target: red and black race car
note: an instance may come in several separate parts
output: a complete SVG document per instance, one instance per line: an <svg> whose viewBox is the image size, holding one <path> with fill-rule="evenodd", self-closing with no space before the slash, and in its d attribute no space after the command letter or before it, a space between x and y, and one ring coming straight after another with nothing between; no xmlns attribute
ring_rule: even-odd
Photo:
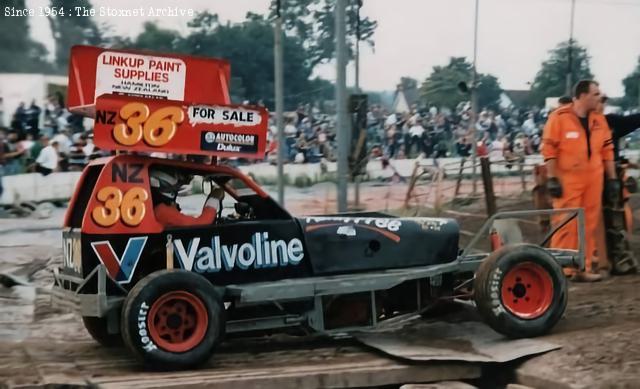
<svg viewBox="0 0 640 389"><path fill-rule="evenodd" d="M530 337L545 333L562 317L567 301L567 287L561 266L583 267L583 245L577 250L553 250L527 244L507 245L491 253L476 252L475 245L488 234L494 220L556 211L507 212L492 216L464 250L459 249L459 227L455 220L440 218L399 218L374 212L300 217L293 217L246 175L230 166L153 158L140 152L156 152L261 158L264 154L267 116L264 108L228 105L228 92L201 97L197 104L185 102L189 96L189 83L183 86L183 100L100 94L79 102L71 98L71 108L79 107L95 116L95 141L98 147L128 152L93 161L84 171L69 205L64 227L64 265L55 271L54 304L78 310L90 335L107 347L122 342L147 365L171 369L196 365L208 359L225 334L296 328L328 332L375 326L382 320L410 312L423 313L443 298L473 298L482 317L492 328L510 337ZM101 59L121 56L121 66L139 66L176 57L86 48L75 48L70 73L76 71L78 51L89 56L89 81L70 76L70 84L99 83ZM169 217L160 211L167 198L193 214L192 219L181 216ZM581 209L565 211L577 220L581 238L584 234ZM185 184L202 195L178 196ZM189 79L191 59L179 57ZM110 89L134 85L121 81ZM146 85L146 91L164 92Z"/></svg>

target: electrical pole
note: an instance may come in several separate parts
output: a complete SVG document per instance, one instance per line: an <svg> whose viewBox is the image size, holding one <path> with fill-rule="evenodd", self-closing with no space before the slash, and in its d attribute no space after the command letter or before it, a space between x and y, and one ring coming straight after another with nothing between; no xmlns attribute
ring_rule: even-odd
<svg viewBox="0 0 640 389"><path fill-rule="evenodd" d="M349 131L347 117L346 90L346 20L345 16L346 10L346 0L336 0L335 17L336 57L336 111L337 117L336 128L338 144L337 179L337 202L338 212L347 212L347 189L349 173L348 158L349 148Z"/></svg>
<svg viewBox="0 0 640 389"><path fill-rule="evenodd" d="M477 159L477 150L476 127L478 113L477 98L477 88L478 84L477 75L477 68L478 30L479 8L479 0L475 0L474 34L473 63L472 66L472 78L470 90L470 103L471 107L470 124L470 132L472 140L472 160L473 192L474 196L477 192L477 169L476 165Z"/></svg>
<svg viewBox="0 0 640 389"><path fill-rule="evenodd" d="M570 34L568 52L568 65L566 79L566 90L565 94L568 96L571 96L571 91L573 82L572 78L573 58L573 42L574 26L575 4L575 0L572 0L571 4L570 27Z"/></svg>
<svg viewBox="0 0 640 389"><path fill-rule="evenodd" d="M362 0L357 0L356 17L356 36L355 59L355 93L360 95L359 78L359 52L360 30L360 9L362 6ZM360 180L361 178L359 174L354 175L355 185L355 207L359 209L360 201ZM359 158L359 155L353 157L355 158Z"/></svg>
<svg viewBox="0 0 640 389"><path fill-rule="evenodd" d="M360 9L362 6L362 0L357 0L356 19L356 35L355 58L355 93L360 93L359 80L359 73L360 69L359 64L359 53L360 31Z"/></svg>
<svg viewBox="0 0 640 389"><path fill-rule="evenodd" d="M274 66L275 98L276 120L278 145L277 170L278 200L281 206L284 206L284 174L283 167L285 156L285 144L283 114L284 105L283 92L283 49L282 38L283 38L282 29L281 0L276 0L276 16L274 32Z"/></svg>

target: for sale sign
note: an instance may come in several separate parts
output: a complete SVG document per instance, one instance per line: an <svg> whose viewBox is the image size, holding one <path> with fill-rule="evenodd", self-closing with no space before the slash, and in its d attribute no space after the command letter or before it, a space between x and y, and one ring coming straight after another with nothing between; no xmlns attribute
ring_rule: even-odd
<svg viewBox="0 0 640 389"><path fill-rule="evenodd" d="M157 151L167 153L212 155L224 157L263 158L265 153L268 114L265 108L251 106L194 104L174 100L148 99L110 94L101 96L97 99L94 132L94 142L100 149L145 152Z"/></svg>
<svg viewBox="0 0 640 389"><path fill-rule="evenodd" d="M227 61L219 59L139 51L116 50L90 46L74 46L71 50L68 91L68 108L73 112L94 118L96 99L103 94L113 94L145 98L181 101L196 101L200 103L214 105L218 104L225 105L230 103L229 92L230 66Z"/></svg>
<svg viewBox="0 0 640 389"><path fill-rule="evenodd" d="M184 61L178 58L171 58L105 51L98 56L96 75L96 84L95 97L108 93L154 98L176 100L183 101L184 97L186 74L186 65Z"/></svg>

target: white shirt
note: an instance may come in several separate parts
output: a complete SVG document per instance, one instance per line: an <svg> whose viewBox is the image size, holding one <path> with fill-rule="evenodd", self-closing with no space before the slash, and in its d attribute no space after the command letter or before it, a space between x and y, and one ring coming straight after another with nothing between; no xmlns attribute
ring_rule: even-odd
<svg viewBox="0 0 640 389"><path fill-rule="evenodd" d="M504 157L504 145L502 141L495 139L490 145L490 158L493 159L499 159Z"/></svg>
<svg viewBox="0 0 640 389"><path fill-rule="evenodd" d="M83 151L86 156L90 156L93 152L95 148L95 146L93 143L89 142L83 147Z"/></svg>
<svg viewBox="0 0 640 389"><path fill-rule="evenodd" d="M51 140L52 142L55 141L57 142L59 146L59 150L61 153L68 154L72 145L72 143L68 136L64 134L60 133L57 133Z"/></svg>
<svg viewBox="0 0 640 389"><path fill-rule="evenodd" d="M534 120L531 118L527 118L529 119L525 120L522 126L522 127L524 131L527 135L532 135L536 127Z"/></svg>
<svg viewBox="0 0 640 389"><path fill-rule="evenodd" d="M385 121L385 126L390 126L397 123L397 118L395 114L390 114Z"/></svg>
<svg viewBox="0 0 640 389"><path fill-rule="evenodd" d="M293 125L291 124L287 124L284 128L284 134L289 137L292 136L296 136L297 132L297 128Z"/></svg>
<svg viewBox="0 0 640 389"><path fill-rule="evenodd" d="M36 160L36 163L45 168L53 170L57 169L58 163L58 154L56 150L50 144L41 150Z"/></svg>
<svg viewBox="0 0 640 389"><path fill-rule="evenodd" d="M418 137L422 136L425 130L424 129L421 125L413 125L409 130L410 135L413 136L418 136Z"/></svg>

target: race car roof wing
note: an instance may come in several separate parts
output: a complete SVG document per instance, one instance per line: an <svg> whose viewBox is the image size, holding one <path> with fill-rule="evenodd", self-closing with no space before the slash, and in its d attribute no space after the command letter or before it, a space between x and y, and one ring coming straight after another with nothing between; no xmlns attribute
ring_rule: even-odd
<svg viewBox="0 0 640 389"><path fill-rule="evenodd" d="M268 113L264 107L230 105L228 86L230 74L229 62L223 60L180 55L153 53L145 51L115 50L89 46L74 46L71 50L71 56L69 68L68 107L71 112L95 118L94 143L101 149L135 152L208 155L219 157L264 158L267 141Z"/></svg>

